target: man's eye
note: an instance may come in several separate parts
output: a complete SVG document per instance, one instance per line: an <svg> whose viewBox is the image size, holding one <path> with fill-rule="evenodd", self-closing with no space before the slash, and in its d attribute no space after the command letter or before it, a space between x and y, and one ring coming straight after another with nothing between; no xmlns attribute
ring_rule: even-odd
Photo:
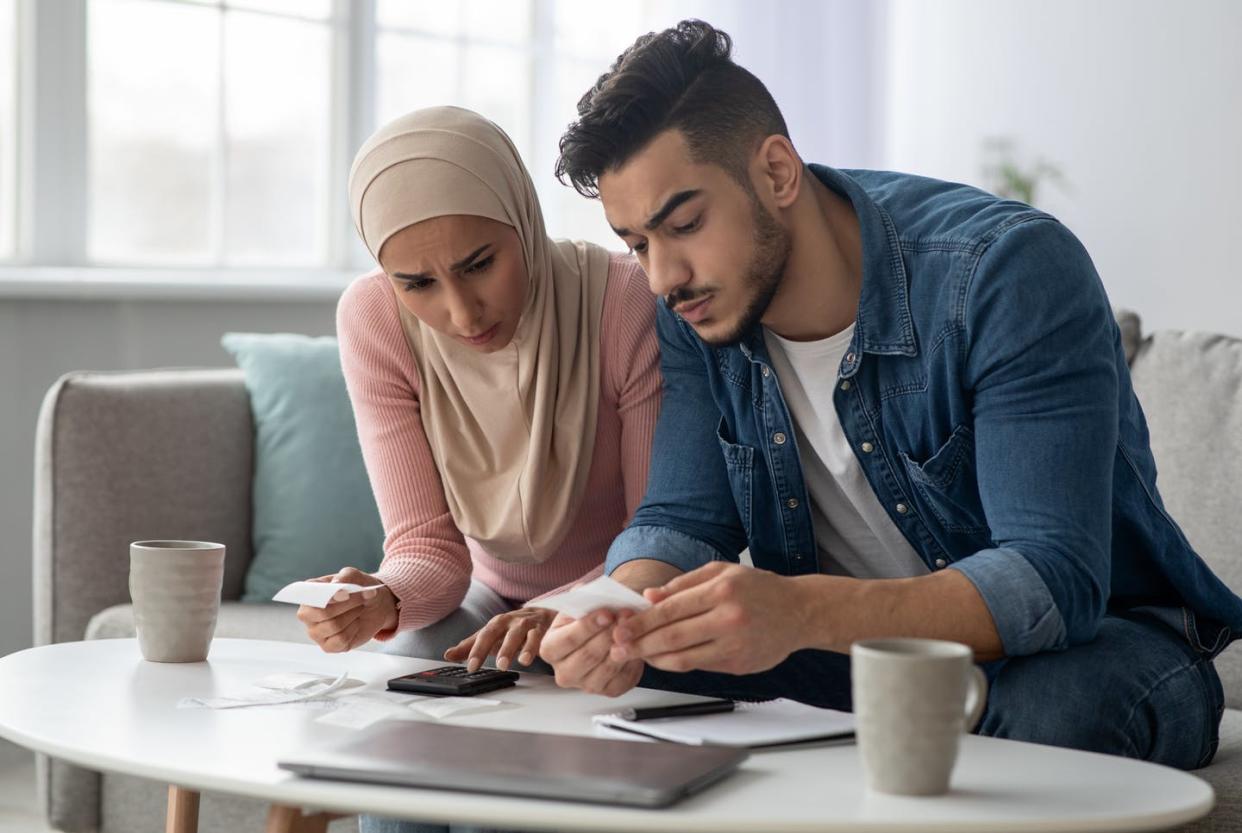
<svg viewBox="0 0 1242 833"><path fill-rule="evenodd" d="M636 254L645 254L647 250L647 244L645 241L634 245L630 250Z"/></svg>
<svg viewBox="0 0 1242 833"><path fill-rule="evenodd" d="M493 263L495 255L489 255L488 257L469 266L462 271L466 274L473 274L485 271Z"/></svg>
<svg viewBox="0 0 1242 833"><path fill-rule="evenodd" d="M434 282L433 280L425 278L406 281L404 287L404 291L422 291L431 286Z"/></svg>
<svg viewBox="0 0 1242 833"><path fill-rule="evenodd" d="M694 231L699 225L699 218L696 218L689 223L682 225L673 227L673 229L676 233L683 234Z"/></svg>

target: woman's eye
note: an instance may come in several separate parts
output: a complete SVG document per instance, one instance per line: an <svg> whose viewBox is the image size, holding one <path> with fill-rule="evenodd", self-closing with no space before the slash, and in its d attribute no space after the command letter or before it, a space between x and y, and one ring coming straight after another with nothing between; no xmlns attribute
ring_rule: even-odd
<svg viewBox="0 0 1242 833"><path fill-rule="evenodd" d="M646 253L647 249L647 244L645 241L634 245L631 247L631 251L637 254L641 255Z"/></svg>
<svg viewBox="0 0 1242 833"><path fill-rule="evenodd" d="M689 223L682 225L673 227L675 232L681 234L692 232L699 226L699 218L696 218Z"/></svg>
<svg viewBox="0 0 1242 833"><path fill-rule="evenodd" d="M431 279L423 278L407 281L404 286L404 291L421 291L426 289L434 283Z"/></svg>
<svg viewBox="0 0 1242 833"><path fill-rule="evenodd" d="M465 274L473 274L485 271L494 261L494 255L489 255L488 257L469 266L464 271Z"/></svg>

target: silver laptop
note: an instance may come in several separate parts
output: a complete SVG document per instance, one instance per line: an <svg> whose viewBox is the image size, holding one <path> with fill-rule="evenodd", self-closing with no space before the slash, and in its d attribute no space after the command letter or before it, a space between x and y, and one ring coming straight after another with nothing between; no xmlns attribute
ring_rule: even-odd
<svg viewBox="0 0 1242 833"><path fill-rule="evenodd" d="M748 755L745 749L643 742L475 728L419 722L383 722L342 743L279 763L279 767L307 777L645 807L665 807L733 772Z"/></svg>

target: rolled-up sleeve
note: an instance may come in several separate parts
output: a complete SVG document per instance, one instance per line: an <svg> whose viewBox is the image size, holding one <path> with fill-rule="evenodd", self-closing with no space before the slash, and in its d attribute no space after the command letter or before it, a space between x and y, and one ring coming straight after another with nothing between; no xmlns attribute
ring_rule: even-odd
<svg viewBox="0 0 1242 833"><path fill-rule="evenodd" d="M1011 549L998 548L980 551L952 566L970 580L979 592L990 612L1007 656L1019 656L1065 647L1068 641L1065 622L1055 601L1040 575L1020 553Z"/></svg>
<svg viewBox="0 0 1242 833"><path fill-rule="evenodd" d="M662 561L683 571L688 572L719 558L719 554L713 547L698 539L674 529L656 526L636 526L630 525L614 541L609 550L606 561L606 571L609 575L625 562L641 559L653 559Z"/></svg>

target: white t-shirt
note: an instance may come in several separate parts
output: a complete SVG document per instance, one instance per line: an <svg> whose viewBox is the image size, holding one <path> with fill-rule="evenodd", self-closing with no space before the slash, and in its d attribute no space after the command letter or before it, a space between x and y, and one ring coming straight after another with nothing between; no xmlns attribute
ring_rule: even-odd
<svg viewBox="0 0 1242 833"><path fill-rule="evenodd" d="M886 578L916 576L930 571L885 511L871 487L843 431L833 401L840 364L855 331L852 323L847 329L826 339L812 342L795 342L784 339L764 328L766 345L794 426L806 486L812 502L811 511L822 572L864 578Z"/></svg>

